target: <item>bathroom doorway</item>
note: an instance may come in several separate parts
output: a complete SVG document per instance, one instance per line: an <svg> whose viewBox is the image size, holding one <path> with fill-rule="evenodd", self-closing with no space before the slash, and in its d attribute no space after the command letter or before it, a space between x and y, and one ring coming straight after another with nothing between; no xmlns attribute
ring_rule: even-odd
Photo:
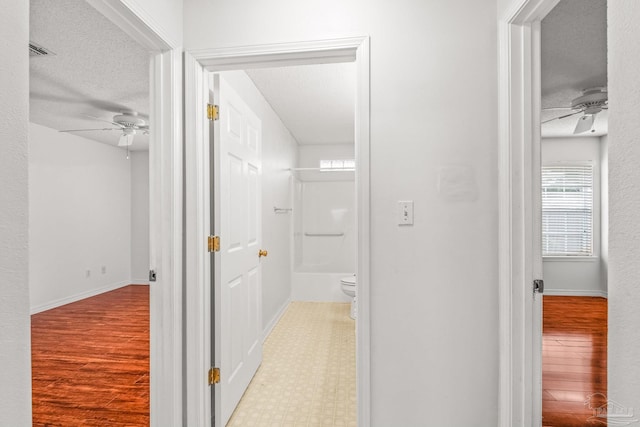
<svg viewBox="0 0 640 427"><path fill-rule="evenodd" d="M352 384L353 396L350 402L361 423L368 418L368 387L358 386L358 396L355 396L355 371L360 372L357 376L361 382L368 383L368 367L366 362L369 349L368 338L368 294L367 290L368 274L368 241L369 237L367 233L369 220L368 195L368 130L369 126L368 117L368 71L366 49L367 39L349 39L345 40L309 43L305 61L300 59L300 46L295 47L297 52L290 54L290 61L287 65L297 66L330 62L353 62L356 58L355 72L357 76L355 88L355 105L352 109L352 117L355 117L354 144L352 149L353 157L337 157L329 153L320 153L324 157L316 160L342 161L341 170L329 171L319 163L314 167L308 165L307 169L317 169L313 171L308 170L303 172L314 173L323 178L306 187L312 188L305 192L322 191L325 182L335 182L338 175L345 177L351 174L352 178L343 180L350 183L354 196L352 202L355 213L355 219L348 230L324 229L327 223L322 224L321 216L301 216L301 220L307 219L307 225L312 223L321 228L316 230L298 228L302 237L335 239L342 238L342 246L348 246L343 242L348 238L352 238L353 246L358 248L357 254L352 254L354 265L354 271L326 271L318 272L318 277L327 273L336 273L339 277L332 281L334 297L342 298L343 314L341 321L351 323L354 335L353 342L358 342L358 362L354 371ZM282 144L288 137L292 137L294 132L288 130L276 138L279 142L269 149L263 151L263 169L264 175L262 181L265 185L261 199L263 227L265 238L260 250L265 252L266 257L261 258L261 269L263 273L267 273L264 281L264 291L274 284L268 277L270 268L275 268L276 272L275 276L283 272L291 278L294 271L294 266L300 266L304 264L296 261L296 255L300 261L301 256L296 254L294 249L295 231L295 222L299 220L295 218L296 204L301 202L295 199L293 190L284 200L278 191L273 192L268 188L285 182L292 191L295 187L295 181L300 179L292 175L302 173L299 161L304 155L296 151L294 156L285 154L282 158ZM204 367L215 366L228 350L219 346L219 342L215 332L220 326L215 322L220 320L216 311L220 301L216 301L217 284L212 293L208 293L206 286L192 294L187 293L187 306L200 295L204 295L214 314L211 317L212 323L206 324L204 328L213 332L212 347L208 358L206 344L187 338L187 354L193 354L196 359L200 353L197 349L203 349L206 357L200 357L199 361ZM221 396L225 393L224 384L225 372L220 372L220 383L215 383L214 387L203 389L200 384L192 383L194 392L201 393L206 397L203 402L210 401L214 404L209 408L204 404L192 412L195 416L212 417L212 425L225 425L227 420L219 412L219 403ZM263 305L264 311L263 322L265 339L282 315L283 321L287 316L285 310L294 296L293 287L293 280L284 301L280 293L280 300L275 299L271 301L270 296L263 293ZM251 55L245 55L242 60L246 60L245 67L250 64L251 68L247 72L237 71L225 77L236 81L235 89L239 92L245 92L248 86L253 86L260 96L269 90L263 88L258 91L254 81L249 77L253 72L253 68L274 66L266 59L262 50L252 59ZM207 88L209 84L209 75L200 65L205 62L207 71L221 71L216 69L216 63L214 59L199 58L200 62L187 55L186 62L187 76L197 76L190 82L187 78L187 95L191 88ZM350 308L349 297L341 291L340 278L344 278L345 273L351 276L356 272L358 279L358 336L355 338L355 321L351 320L349 316ZM195 111L201 108L197 99L190 100L187 96L187 140L191 137L198 137L198 132L202 138L209 132L209 124L200 119L197 115L190 117L189 107L193 106ZM208 146L192 147L194 152L189 152L189 144L187 144L186 163L196 159L209 158ZM266 117L272 114L279 121L278 115L274 113L271 103L264 100L260 102L250 96L243 97L251 103L254 110L273 110L262 117ZM212 258L214 267L213 273L205 271L203 283L207 282L209 278L215 278L219 270L225 268L219 264L218 255L214 254ZM285 224L285 234L271 241L274 249L268 247L269 233L281 228ZM198 318L206 321L208 317L205 305L200 312L193 313L192 320L197 323ZM334 404L330 409L320 404L320 409L325 408L324 416L331 410L336 411L334 417L343 412L344 407ZM349 209L338 208L329 210L329 214L346 217ZM225 72L219 73L222 78L228 68L243 68L241 63L237 66L228 67L228 56L223 60L227 65L218 64ZM274 132L274 128L270 129L264 120L262 124L263 134L263 142L268 132ZM289 257L278 257L281 248L286 246L289 250ZM220 113L220 121L227 130L230 123L224 121L224 108ZM314 250L321 251L321 245L307 245L306 249L310 252ZM201 212L202 224L203 232L207 221L205 212ZM206 256L196 255L194 262L201 256L202 266L206 264ZM191 182L196 182L197 178L193 181L187 175L187 194ZM250 84L243 88L241 84L236 84L240 79ZM191 130L188 124L191 119L197 124ZM331 200L330 194L337 194L332 190L328 190L327 197ZM310 323L306 321L294 321L293 324ZM327 290L320 285L314 291ZM338 242L325 242L324 245L334 245ZM288 416L280 412L273 417ZM337 262L343 262L342 257L336 257ZM338 222L343 228L347 221ZM300 95L298 101L304 102L304 97ZM290 307L296 306L298 302L291 302ZM311 61L307 60L313 55L318 55ZM335 45L342 45L336 50L332 50ZM269 158L273 153L280 154L273 158ZM282 53L282 46L278 46L277 50ZM215 57L211 52L203 55L211 55L210 58ZM198 96L199 100L204 100L204 95ZM265 226L266 222L271 222L271 226ZM276 315L269 316L267 310ZM331 46L322 48L323 43ZM304 186L298 181L299 189ZM324 263L316 262L316 267ZM218 182L225 180L223 175ZM282 61L277 61L280 65L284 65ZM226 209L218 205L218 209ZM336 228L335 220L332 227ZM345 50L345 45L351 47ZM334 247L331 252L337 252ZM356 359L354 350L353 360ZM263 365L269 364L264 360ZM206 398L210 394L211 400ZM275 166L270 168L269 163ZM318 403L313 401L317 408ZM196 176L198 171L193 171ZM324 262L326 268L328 263ZM318 381L317 376L314 381Z"/></svg>

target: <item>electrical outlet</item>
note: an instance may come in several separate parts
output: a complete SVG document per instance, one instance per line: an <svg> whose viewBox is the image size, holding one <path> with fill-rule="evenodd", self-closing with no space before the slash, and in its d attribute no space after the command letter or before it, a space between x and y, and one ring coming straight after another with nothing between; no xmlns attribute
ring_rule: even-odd
<svg viewBox="0 0 640 427"><path fill-rule="evenodd" d="M106 266L103 265L101 268L101 272L102 274L106 274Z"/></svg>
<svg viewBox="0 0 640 427"><path fill-rule="evenodd" d="M86 271L86 278L89 278L91 275L91 271L92 270L88 269Z"/></svg>

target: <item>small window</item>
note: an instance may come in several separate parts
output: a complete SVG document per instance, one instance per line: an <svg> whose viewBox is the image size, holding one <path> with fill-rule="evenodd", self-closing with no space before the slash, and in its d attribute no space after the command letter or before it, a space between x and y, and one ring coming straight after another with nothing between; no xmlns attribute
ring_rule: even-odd
<svg viewBox="0 0 640 427"><path fill-rule="evenodd" d="M346 160L320 160L320 171L355 171L355 160L351 159Z"/></svg>
<svg viewBox="0 0 640 427"><path fill-rule="evenodd" d="M555 165L542 167L542 250L543 256L593 256L593 165Z"/></svg>

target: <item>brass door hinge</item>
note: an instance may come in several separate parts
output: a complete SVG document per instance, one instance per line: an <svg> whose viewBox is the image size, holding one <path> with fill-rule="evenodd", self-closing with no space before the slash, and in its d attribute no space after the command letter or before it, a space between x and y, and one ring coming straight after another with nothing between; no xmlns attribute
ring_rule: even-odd
<svg viewBox="0 0 640 427"><path fill-rule="evenodd" d="M218 236L208 236L207 242L208 252L216 252L220 251L220 237Z"/></svg>
<svg viewBox="0 0 640 427"><path fill-rule="evenodd" d="M216 105L211 104L207 104L207 116L208 120L214 120L212 121L218 120L219 116L219 107Z"/></svg>
<svg viewBox="0 0 640 427"><path fill-rule="evenodd" d="M208 372L208 385L212 385L216 384L220 382L220 369L218 368L213 368L212 366Z"/></svg>

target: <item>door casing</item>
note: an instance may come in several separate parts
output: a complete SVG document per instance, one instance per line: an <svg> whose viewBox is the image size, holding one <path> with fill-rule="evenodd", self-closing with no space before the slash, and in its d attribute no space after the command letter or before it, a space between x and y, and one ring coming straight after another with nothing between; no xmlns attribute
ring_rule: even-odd
<svg viewBox="0 0 640 427"><path fill-rule="evenodd" d="M166 425L181 425L183 416L182 393L183 376L182 369L182 191L183 184L182 163L182 56L181 41L171 39L147 11L128 2L107 0L86 0L96 9L146 49L150 55L150 147L149 151L150 217L150 268L157 272L157 281L150 284L150 422L151 426Z"/></svg>
<svg viewBox="0 0 640 427"><path fill-rule="evenodd" d="M540 240L541 227L540 222L540 136L541 87L540 22L561 0L519 0L499 19L499 426L541 426L542 391L541 386L541 297L533 294L532 284L534 279L542 277L542 264Z"/></svg>
<svg viewBox="0 0 640 427"><path fill-rule="evenodd" d="M355 147L357 164L356 181L356 217L358 233L358 309L356 355L357 365L356 379L357 385L358 426L370 426L370 315L369 311L370 255L370 132L369 37L351 38L186 51L184 56L185 84L185 246L186 251L185 274L187 286L185 295L186 345L185 359L186 363L186 425L211 425L211 390L206 381L206 373L211 365L210 272L204 250L204 243L208 228L208 209L206 199L208 189L208 125L206 121L206 103L209 87L207 72L341 62L356 62L357 76Z"/></svg>

